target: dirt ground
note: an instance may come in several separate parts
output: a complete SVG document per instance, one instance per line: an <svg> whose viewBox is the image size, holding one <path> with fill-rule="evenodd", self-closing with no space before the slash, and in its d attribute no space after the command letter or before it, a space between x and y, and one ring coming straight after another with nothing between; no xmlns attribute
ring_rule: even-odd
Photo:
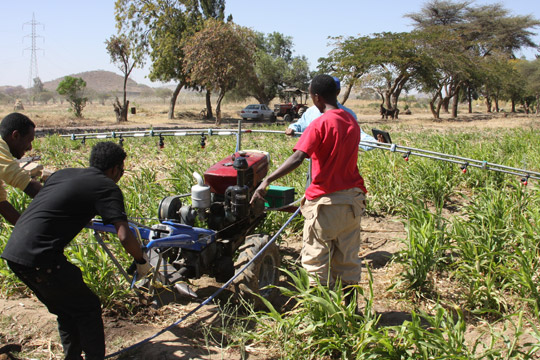
<svg viewBox="0 0 540 360"><path fill-rule="evenodd" d="M404 303L391 298L386 289L399 272L399 268L388 262L392 255L398 251L406 235L401 219L364 217L362 221L363 243L360 255L372 271L374 287L374 309L382 315L381 323L391 325L400 324L411 315ZM203 308L178 326L155 337L136 349L123 355L122 359L243 359L242 354L237 350L230 350L217 339L211 339L211 326L220 326L223 320L217 306L211 305ZM33 298L0 299L0 353L5 344L21 344L25 355L24 359L63 359L54 316L50 314L42 304ZM104 319L108 354L116 352L151 336L180 319L215 291L220 285L209 279L203 279L195 285L199 296L198 301L186 300L182 303L168 305L159 309L147 308L131 318L109 311L104 312ZM408 117L404 115L398 120L381 120L377 114L358 116L364 130L384 124L393 129L430 129L435 132L442 132L467 129L472 130L523 127L539 128L540 118L522 115L513 117L477 114L463 116L458 119L444 118L435 122L428 113ZM63 122L53 124L43 117L35 119L39 129L52 128L66 132L87 131L88 127L116 128L116 124L109 120L95 121L92 125L80 120L69 119ZM139 121L139 116L131 116L132 121L126 127L171 126L186 127L201 126L212 127L212 122L198 121L189 118L176 120L172 123L166 120ZM302 239L290 238L282 242L281 249L285 261L298 262ZM272 359L272 354L263 349L247 347L245 359ZM224 121L222 128L237 124L237 119L232 116ZM367 285L367 271L363 271L362 285ZM471 328L471 337L480 330ZM0 354L0 359L9 359L6 354Z"/></svg>
<svg viewBox="0 0 540 360"><path fill-rule="evenodd" d="M242 355L236 350L227 349L208 336L212 326L220 326L222 321L217 304L204 307L176 327L152 339L143 345L121 357L123 359L228 359L233 360L242 359ZM21 344L29 359L62 359L59 338L56 326L56 318L34 297L29 298L0 299L0 321L1 325L0 340L6 344ZM195 289L201 298L196 301L184 301L157 309L150 307L129 318L110 311L104 311L104 321L108 354L116 352L151 336L179 320L214 292L221 285L209 278L204 278L195 282ZM392 254L398 250L401 240L405 235L404 228L400 221L395 219L375 218L366 217L362 220L363 244L360 255L372 269L377 301L374 309L384 315L382 321L389 324L403 321L406 311L400 311L399 303L391 304L385 298L385 288L389 286L392 277L386 265ZM298 262L301 246L301 237L285 239L281 246L283 260L291 263ZM273 356L264 349L246 348L247 359L269 359ZM362 284L368 285L364 271Z"/></svg>

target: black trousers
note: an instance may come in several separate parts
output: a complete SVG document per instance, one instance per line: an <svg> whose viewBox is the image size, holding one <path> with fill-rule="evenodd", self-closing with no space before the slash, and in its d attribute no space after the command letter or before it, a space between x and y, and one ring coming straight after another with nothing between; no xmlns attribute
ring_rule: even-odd
<svg viewBox="0 0 540 360"><path fill-rule="evenodd" d="M101 314L101 305L98 297L84 283L80 269L66 260L51 266L40 268L27 267L8 261L8 265L17 276L34 292L37 297L48 309L51 313L57 315L58 328L64 351L65 359L72 360L82 360L82 352L84 351L86 360L104 359L105 351L104 329Z"/></svg>

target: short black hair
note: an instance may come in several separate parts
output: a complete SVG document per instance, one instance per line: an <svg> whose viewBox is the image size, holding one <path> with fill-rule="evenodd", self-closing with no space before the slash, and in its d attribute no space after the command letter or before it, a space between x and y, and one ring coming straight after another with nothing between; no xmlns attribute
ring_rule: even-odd
<svg viewBox="0 0 540 360"><path fill-rule="evenodd" d="M20 113L14 112L4 117L0 123L0 135L4 141L16 130L22 135L20 136L25 136L29 133L31 129L35 129L35 123L28 118L27 116Z"/></svg>
<svg viewBox="0 0 540 360"><path fill-rule="evenodd" d="M91 167L97 168L103 171L110 169L118 165L122 165L123 162L127 155L120 145L110 141L108 142L100 142L94 145L92 148L89 162Z"/></svg>
<svg viewBox="0 0 540 360"><path fill-rule="evenodd" d="M322 97L326 102L331 103L335 102L337 98L337 88L336 83L333 77L329 75L317 75L311 80L310 91L311 94L316 94Z"/></svg>

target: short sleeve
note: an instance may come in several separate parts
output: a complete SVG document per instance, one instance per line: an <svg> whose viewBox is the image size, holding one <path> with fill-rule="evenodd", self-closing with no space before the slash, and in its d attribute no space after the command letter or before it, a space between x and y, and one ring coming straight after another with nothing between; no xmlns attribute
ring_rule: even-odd
<svg viewBox="0 0 540 360"><path fill-rule="evenodd" d="M109 189L102 194L95 204L97 213L102 217L104 224L109 224L114 223L120 221L127 221L127 216L125 210L123 196L121 191L116 184L114 188Z"/></svg>
<svg viewBox="0 0 540 360"><path fill-rule="evenodd" d="M318 122L316 121L310 124L303 133L299 139L297 143L293 149L295 151L299 150L306 153L310 158L319 145L321 140L319 128L317 126Z"/></svg>

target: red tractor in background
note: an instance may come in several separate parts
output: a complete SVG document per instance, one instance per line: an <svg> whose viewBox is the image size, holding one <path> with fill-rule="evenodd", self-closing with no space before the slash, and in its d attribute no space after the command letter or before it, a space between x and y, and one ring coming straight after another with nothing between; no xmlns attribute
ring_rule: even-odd
<svg viewBox="0 0 540 360"><path fill-rule="evenodd" d="M274 104L274 115L277 117L283 117L284 121L291 122L295 119L300 118L307 109L308 108L307 103L308 92L301 90L297 88L287 88L283 90L286 99L285 103Z"/></svg>

